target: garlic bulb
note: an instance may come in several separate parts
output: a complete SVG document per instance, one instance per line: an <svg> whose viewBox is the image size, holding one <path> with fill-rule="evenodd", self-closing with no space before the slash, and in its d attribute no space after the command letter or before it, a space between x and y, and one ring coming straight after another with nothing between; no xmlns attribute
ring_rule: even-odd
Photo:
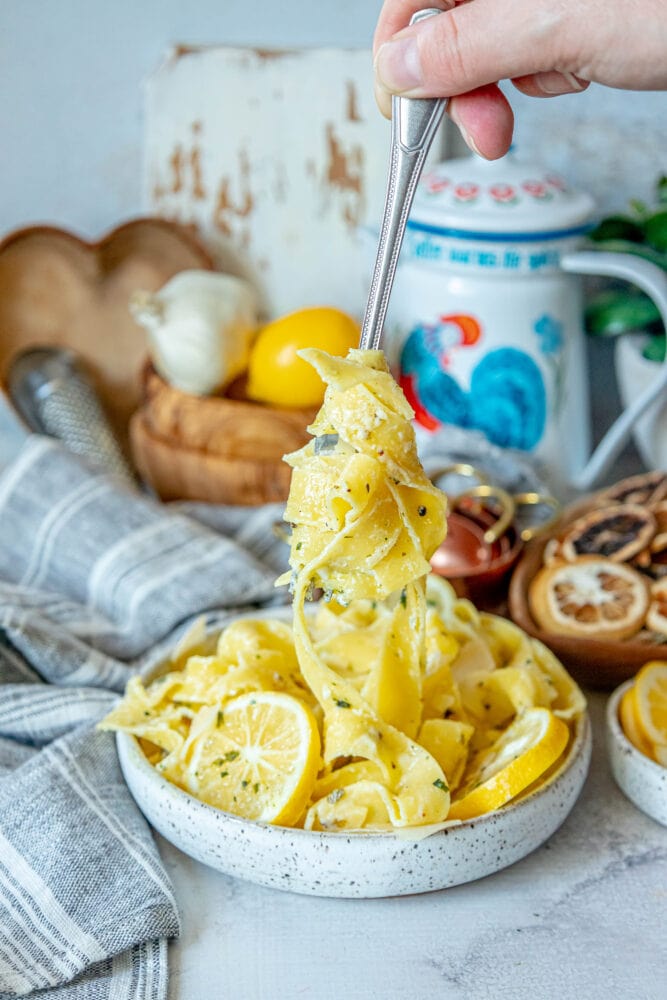
<svg viewBox="0 0 667 1000"><path fill-rule="evenodd" d="M252 288L247 282L234 276L201 270L179 272L156 293L137 291L131 296L129 306L133 317L148 331L149 351L154 367L166 381L185 392L196 395L205 395L225 386L244 371L247 365L252 337L257 327L256 303Z"/></svg>

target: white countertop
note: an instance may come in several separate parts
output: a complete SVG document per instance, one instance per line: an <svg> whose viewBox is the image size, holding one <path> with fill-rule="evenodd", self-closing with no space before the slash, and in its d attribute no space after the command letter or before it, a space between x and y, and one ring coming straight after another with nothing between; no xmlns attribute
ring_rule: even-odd
<svg viewBox="0 0 667 1000"><path fill-rule="evenodd" d="M302 896L263 888L222 875L190 859L159 837L160 850L175 886L182 919L182 938L170 946L170 1000L353 1000L371 998L386 1000L567 1000L578 997L588 1000L664 1000L667 994L667 830L638 811L617 788L610 773L604 742L604 694L589 693L595 743L590 773L578 803L560 830L538 850L509 868L474 883L424 895L371 900L342 900Z"/></svg>

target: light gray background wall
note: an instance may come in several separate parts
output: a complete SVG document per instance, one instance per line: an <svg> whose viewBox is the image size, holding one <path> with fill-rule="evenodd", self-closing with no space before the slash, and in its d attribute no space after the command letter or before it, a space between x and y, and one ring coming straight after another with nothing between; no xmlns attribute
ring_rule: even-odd
<svg viewBox="0 0 667 1000"><path fill-rule="evenodd" d="M0 233L32 221L55 222L91 236L140 211L142 112L142 83L172 44L241 44L282 47L329 45L369 47L381 0L114 0L0 0ZM622 206L630 195L647 195L657 173L667 168L667 95L630 95L593 88L588 94L548 101L515 98L518 119L517 144L520 151L538 156L597 194L601 209ZM449 136L448 150L458 149L454 136Z"/></svg>
<svg viewBox="0 0 667 1000"><path fill-rule="evenodd" d="M31 221L46 221L66 225L91 236L140 210L141 83L173 43L230 44L281 47L332 45L359 47L369 46L381 0L176 0L0 0L0 232Z"/></svg>

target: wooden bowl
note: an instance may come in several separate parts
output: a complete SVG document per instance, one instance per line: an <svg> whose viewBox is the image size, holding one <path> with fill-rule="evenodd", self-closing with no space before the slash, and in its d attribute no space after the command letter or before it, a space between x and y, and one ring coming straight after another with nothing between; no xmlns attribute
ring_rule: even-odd
<svg viewBox="0 0 667 1000"><path fill-rule="evenodd" d="M568 508L550 534L527 543L512 576L509 589L509 612L513 621L531 635L540 640L554 652L578 681L593 688L611 689L633 676L649 659L667 659L667 645L635 640L619 641L580 639L546 632L537 626L531 615L528 598L530 584L543 564L543 552L550 538L559 535L565 525L595 505L595 497L589 497Z"/></svg>
<svg viewBox="0 0 667 1000"><path fill-rule="evenodd" d="M128 300L135 289L157 290L176 273L189 269L212 269L212 260L186 227L157 218L140 218L122 225L95 242L84 241L69 231L46 226L29 227L10 233L0 244L0 381L3 377L15 354L32 347L56 346L69 347L81 357L89 370L109 419L120 438L126 438L129 418L139 403L141 366L146 353L146 335L129 313Z"/></svg>
<svg viewBox="0 0 667 1000"><path fill-rule="evenodd" d="M243 381L236 382L225 396L198 397L187 394L166 383L148 364L143 376L143 404L131 420L130 437L133 459L142 477L163 500L186 499L229 504L252 505L286 500L292 471L283 461L283 455L304 445L311 438L306 429L317 410L280 409L251 402L243 397Z"/></svg>

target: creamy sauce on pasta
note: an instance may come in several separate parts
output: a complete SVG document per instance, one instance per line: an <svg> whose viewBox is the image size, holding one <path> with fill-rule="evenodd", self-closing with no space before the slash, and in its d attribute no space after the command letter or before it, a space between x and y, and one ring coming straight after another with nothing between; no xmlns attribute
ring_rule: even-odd
<svg viewBox="0 0 667 1000"><path fill-rule="evenodd" d="M317 438L286 459L294 470L284 518L292 524L291 552L295 646L301 669L323 712L325 767L350 757L353 763L338 768L333 790L345 788L345 796L331 794L308 813L307 825L336 825L338 814L354 811L363 826L370 813L376 823L400 826L440 822L449 810L449 790L444 773L432 756L415 741L421 717L425 613L424 583L432 554L446 532L446 499L428 480L418 459L411 410L379 351L351 351L345 360L313 349L301 352L327 384L323 406L310 430ZM310 636L304 605L312 588L321 588L326 596L344 606L361 599L387 602L389 615L374 666L361 691L324 662ZM319 448L318 441L333 442L332 448Z"/></svg>

